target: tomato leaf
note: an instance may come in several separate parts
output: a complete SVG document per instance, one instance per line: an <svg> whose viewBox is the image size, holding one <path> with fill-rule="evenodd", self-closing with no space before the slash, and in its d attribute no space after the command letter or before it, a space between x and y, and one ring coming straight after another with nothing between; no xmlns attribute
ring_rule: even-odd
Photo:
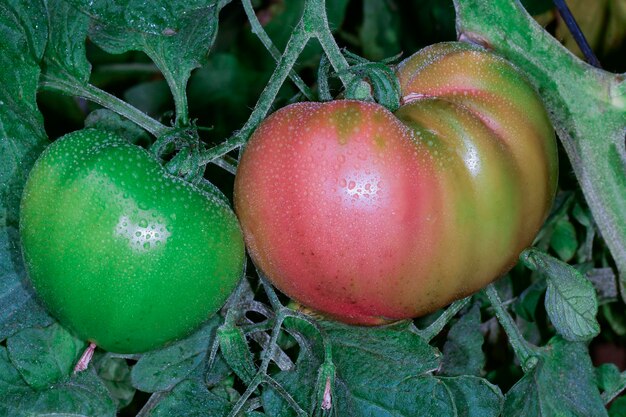
<svg viewBox="0 0 626 417"><path fill-rule="evenodd" d="M576 415L592 417L607 415L605 408L595 383L595 378L592 365L586 347L583 343L568 342L557 336L543 351L536 367L519 380L506 394L503 415L509 417L555 416L564 415Z"/></svg>
<svg viewBox="0 0 626 417"><path fill-rule="evenodd" d="M499 388L483 378L467 375L449 378L445 377L439 378L451 392L456 406L457 416L470 417L496 417L501 415L504 399L503 395Z"/></svg>
<svg viewBox="0 0 626 417"><path fill-rule="evenodd" d="M136 390L132 386L130 374L131 370L125 359L113 357L109 354L105 354L94 360L94 366L99 376L108 390L110 396L116 404L118 410L129 404L132 400Z"/></svg>
<svg viewBox="0 0 626 417"><path fill-rule="evenodd" d="M317 373L321 363L321 359L312 351L310 346L301 346L301 350L295 366L292 370L280 372L275 376L275 380L281 384L305 410L310 409L313 399ZM287 403L273 388L269 387L263 391L262 399L264 409L268 415L279 417L295 416L296 414Z"/></svg>
<svg viewBox="0 0 626 417"><path fill-rule="evenodd" d="M626 417L626 397L622 396L622 397L617 398L611 405L609 412L610 417Z"/></svg>
<svg viewBox="0 0 626 417"><path fill-rule="evenodd" d="M438 378L427 375L401 380L397 379L388 381L384 385L371 387L372 392L365 396L355 395L353 391L349 398L338 398L338 407L339 415L356 416L370 415L380 417L396 417L437 416L497 417L502 407L502 395L498 388L481 378L469 376L450 378Z"/></svg>
<svg viewBox="0 0 626 417"><path fill-rule="evenodd" d="M154 392L168 390L184 379L203 362L214 338L216 330L220 320L219 316L215 316L209 321L202 328L186 339L179 341L160 350L144 354L132 369L131 376L132 383L134 387L146 392Z"/></svg>
<svg viewBox="0 0 626 417"><path fill-rule="evenodd" d="M560 259L566 262L572 259L576 252L578 245L576 234L574 227L567 217L559 219L555 225L550 243L551 248L557 253Z"/></svg>
<svg viewBox="0 0 626 417"><path fill-rule="evenodd" d="M537 308L545 293L547 284L545 279L539 279L523 291L514 303L514 309L516 314L527 321L535 321Z"/></svg>
<svg viewBox="0 0 626 417"><path fill-rule="evenodd" d="M226 400L210 391L200 382L194 379L190 379L182 382L176 386L173 390L162 397L157 406L147 415L151 417L165 417L176 416L199 417L209 416L214 417L225 416L230 408L230 404Z"/></svg>
<svg viewBox="0 0 626 417"><path fill-rule="evenodd" d="M601 365L595 369L597 381L597 386L604 392L608 392L612 391L617 388L620 384L620 370L615 364L611 363L606 363Z"/></svg>
<svg viewBox="0 0 626 417"><path fill-rule="evenodd" d="M13 417L27 417L43 415L69 415L115 417L116 413L115 405L109 397L105 387L92 369L84 371L45 390L38 391L31 389L21 377L19 372L10 361L6 349L0 346L0 415L5 415Z"/></svg>
<svg viewBox="0 0 626 417"><path fill-rule="evenodd" d="M339 416L375 415L380 417L430 415L428 410L436 410L442 415L453 415L449 411L455 409L453 395L443 382L428 374L440 366L440 353L411 331L406 322L391 326L375 328L365 328L324 321L320 323L332 346L332 358L337 370L333 403ZM293 370L281 372L275 377L306 411L311 405L317 370L322 362L319 352L324 352L320 347L319 336L306 327L289 319L284 323L291 329L296 329L307 337L310 344L301 345L302 352ZM264 393L264 405L272 410L271 415L288 416L294 415L285 402L272 389Z"/></svg>
<svg viewBox="0 0 626 417"><path fill-rule="evenodd" d="M52 321L45 312L33 299L32 289L26 281L18 234L18 210L23 187L30 168L47 142L42 117L36 105L36 91L40 73L39 62L43 54L47 38L47 22L44 2L25 0L11 0L0 3L0 30L2 34L0 45L0 66L8 70L0 71L0 306L0 341L23 328L35 325L47 325Z"/></svg>
<svg viewBox="0 0 626 417"><path fill-rule="evenodd" d="M26 382L35 389L42 389L48 387L63 378L69 376L86 346L85 342L79 340L58 324L55 323L45 328L33 328L25 329L7 339L7 346L10 358Z"/></svg>
<svg viewBox="0 0 626 417"><path fill-rule="evenodd" d="M63 0L50 0L48 4L50 27L49 41L45 51L42 71L44 80L65 83L84 85L88 83L91 70L91 66L86 56L85 42L89 25L89 19L72 5Z"/></svg>
<svg viewBox="0 0 626 417"><path fill-rule="evenodd" d="M450 329L447 340L443 349L443 359L440 374L448 376L473 375L479 376L484 367L486 359L482 347L484 341L484 337L480 330L480 309L478 304L474 304L467 314L463 315Z"/></svg>
<svg viewBox="0 0 626 417"><path fill-rule="evenodd" d="M601 329L595 317L598 309L598 303L594 288L590 281L584 278L581 273L574 268L546 254L531 248L521 254L520 258L531 270L537 270L546 274L548 283L545 300L546 311L557 330L564 338L570 341L586 341L596 336Z"/></svg>
<svg viewBox="0 0 626 417"><path fill-rule="evenodd" d="M217 34L218 22L218 13L226 2L217 0L175 1L162 0L155 2L137 2L129 0L118 1L113 4L104 0L71 0L70 2L91 17L92 21L89 33L90 39L97 45L109 53L118 54L133 50L144 51L162 72L168 83L177 103L186 102L185 91L191 71L204 63Z"/></svg>

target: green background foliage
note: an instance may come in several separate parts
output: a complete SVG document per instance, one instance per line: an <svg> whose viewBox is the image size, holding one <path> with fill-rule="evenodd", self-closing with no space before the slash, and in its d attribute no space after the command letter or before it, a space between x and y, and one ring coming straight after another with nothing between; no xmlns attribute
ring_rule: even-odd
<svg viewBox="0 0 626 417"><path fill-rule="evenodd" d="M32 292L23 268L18 237L18 208L23 184L33 162L48 143L63 134L89 125L115 131L132 142L147 146L163 134L177 134L207 150L234 136L232 151L208 164L205 176L230 197L235 150L255 126L253 110L261 115L311 93L317 99L322 43L312 38L297 59L294 69L311 91L300 91L293 82L274 83L276 98L258 100L278 64L260 41L240 1L155 1L7 0L0 3L0 181L0 416L38 416L52 413L97 416L227 416L337 415L342 416L455 416L626 415L626 400L618 396L626 385L626 318L617 283L619 253L602 239L597 207L588 208L589 196L599 196L599 207L619 206L619 196L603 196L601 182L581 189L579 172L604 163L626 193L623 150L616 147L612 159L578 160L561 154L559 193L551 214L530 251L524 253L520 264L488 290L426 317L378 329L357 328L310 318L298 312L251 270L225 309L190 337L144 355L123 355L97 350L89 369L73 376L72 368L86 345L49 317ZM370 61L408 55L431 43L455 39L455 5L464 10L459 27L479 40L489 40L506 19L480 1L398 0L328 0L328 24L339 46ZM569 2L605 69L616 73L626 71L626 7L622 0L602 0L587 14L581 1ZM591 72L571 57L550 79L543 76L541 59L527 59L508 43L491 45L529 73L554 115L586 107L585 102L561 105L553 94L568 88L569 97L578 97L565 80L569 71ZM305 9L305 1L254 0L255 16L279 52L284 50ZM524 6L547 31L578 54L550 0L525 0ZM522 16L506 29L513 39L540 42L523 31L529 24ZM624 81L611 91L613 102L594 104L597 109L624 107ZM584 129L576 124L556 126L561 138L577 138ZM349 76L330 74L329 92L336 96ZM165 160L171 161L174 146L170 142ZM202 128L189 133L190 121ZM596 126L584 121L582 127L592 131ZM331 410L322 407L330 398Z"/></svg>

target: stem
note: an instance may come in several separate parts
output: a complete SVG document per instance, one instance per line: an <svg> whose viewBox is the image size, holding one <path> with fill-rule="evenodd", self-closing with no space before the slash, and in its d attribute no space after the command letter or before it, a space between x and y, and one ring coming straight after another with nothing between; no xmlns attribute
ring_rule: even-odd
<svg viewBox="0 0 626 417"><path fill-rule="evenodd" d="M354 77L354 75L344 71L349 68L349 64L343 55L335 40L329 27L325 4L325 0L307 0L305 7L305 11L303 17L307 31L319 41L331 64L337 73L344 86L347 87L351 82Z"/></svg>
<svg viewBox="0 0 626 417"><path fill-rule="evenodd" d="M307 417L307 414L294 399L280 384L268 375L264 375L264 382L276 390L278 394L282 396L297 414L299 416Z"/></svg>
<svg viewBox="0 0 626 417"><path fill-rule="evenodd" d="M212 163L216 165L233 175L236 175L237 169L238 163L237 165L237 160L227 155L223 155L222 157L216 158L212 160Z"/></svg>
<svg viewBox="0 0 626 417"><path fill-rule="evenodd" d="M278 62L280 59L280 53L264 30L255 13L250 0L241 0L248 19L252 27L252 31L259 39L270 53L274 60ZM310 101L314 100L314 95L312 91L304 82L295 71L292 70L288 73L290 78L306 98L306 99Z"/></svg>
<svg viewBox="0 0 626 417"><path fill-rule="evenodd" d="M426 328L422 330L417 329L417 334L422 337L425 341L430 342L436 335L440 333L450 320L463 308L467 305L471 298L471 296L466 297L466 298L456 301L448 308L430 325Z"/></svg>
<svg viewBox="0 0 626 417"><path fill-rule="evenodd" d="M588 63L597 68L601 68L601 64L595 55L569 8L564 0L553 0L554 3L558 11L565 23Z"/></svg>
<svg viewBox="0 0 626 417"><path fill-rule="evenodd" d="M40 84L43 89L60 92L69 95L82 97L98 104L132 121L140 126L157 138L167 132L170 128L160 123L126 102L90 84L82 85L71 83L73 82L48 77L42 80Z"/></svg>
<svg viewBox="0 0 626 417"><path fill-rule="evenodd" d="M246 402L252 394L257 388L263 380L264 374L259 372L255 376L251 382L248 386L246 390L241 396L235 404L230 412L227 417L234 417L238 416Z"/></svg>
<svg viewBox="0 0 626 417"><path fill-rule="evenodd" d="M286 79L303 49L310 38L309 34L305 33L302 22L300 22L292 34L287 44L284 52L266 86L260 96L256 106L242 129L225 141L218 145L202 153L200 159L200 164L206 164L245 144L252 132L267 115L280 88Z"/></svg>
<svg viewBox="0 0 626 417"><path fill-rule="evenodd" d="M504 307L500 298L493 284L491 284L484 290L491 304L495 311L496 316L500 324L503 328L508 337L516 356L520 362L523 370L526 374L536 365L537 360L533 350L523 337L521 333Z"/></svg>
<svg viewBox="0 0 626 417"><path fill-rule="evenodd" d="M267 279L257 268L257 272L261 280L261 282L272 307L275 311L279 311L284 308L272 286L267 280Z"/></svg>
<svg viewBox="0 0 626 417"><path fill-rule="evenodd" d="M156 66L160 69L162 74L167 82L173 97L175 106L175 125L178 127L185 127L189 126L189 121L188 104L186 90L186 86L190 75L190 71L186 71L182 73L178 73L172 70L172 65L162 59L162 53L152 50L152 48L146 47L145 52L152 60Z"/></svg>
<svg viewBox="0 0 626 417"><path fill-rule="evenodd" d="M164 395L170 391L161 391L151 395L141 410L137 413L136 417L145 417L149 416L151 412L158 404L161 400Z"/></svg>

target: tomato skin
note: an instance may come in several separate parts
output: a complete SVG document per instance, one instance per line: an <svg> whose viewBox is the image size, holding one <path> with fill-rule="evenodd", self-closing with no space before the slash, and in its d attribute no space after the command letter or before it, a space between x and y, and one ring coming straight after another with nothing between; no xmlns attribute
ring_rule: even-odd
<svg viewBox="0 0 626 417"><path fill-rule="evenodd" d="M400 64L398 72L404 104L394 115L378 104L344 100L322 103L299 103L282 108L266 119L252 136L241 159L235 183L235 208L241 223L249 252L256 264L279 289L303 305L340 321L356 324L373 325L424 315L482 288L512 267L522 249L531 244L549 209L555 193L557 173L555 136L539 99L523 77L509 63L476 47L451 42L427 48Z"/></svg>
<svg viewBox="0 0 626 417"><path fill-rule="evenodd" d="M221 307L241 277L245 256L242 236L235 215L219 194L212 195L166 172L159 162L146 151L112 134L89 129L69 134L50 145L39 158L29 175L22 199L20 215L20 232L26 269L36 291L52 315L82 338L106 350L122 353L133 353L151 350L189 334Z"/></svg>

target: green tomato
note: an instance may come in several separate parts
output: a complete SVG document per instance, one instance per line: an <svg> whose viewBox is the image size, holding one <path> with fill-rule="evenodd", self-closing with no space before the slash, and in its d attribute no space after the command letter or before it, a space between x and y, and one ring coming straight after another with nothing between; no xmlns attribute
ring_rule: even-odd
<svg viewBox="0 0 626 417"><path fill-rule="evenodd" d="M112 134L90 129L69 134L50 145L37 161L28 178L21 203L20 230L25 265L35 290L52 315L82 338L106 350L123 353L142 352L160 347L168 342L185 336L194 330L221 307L241 277L245 258L243 240L236 217L218 190L206 191L169 174L150 153Z"/></svg>

